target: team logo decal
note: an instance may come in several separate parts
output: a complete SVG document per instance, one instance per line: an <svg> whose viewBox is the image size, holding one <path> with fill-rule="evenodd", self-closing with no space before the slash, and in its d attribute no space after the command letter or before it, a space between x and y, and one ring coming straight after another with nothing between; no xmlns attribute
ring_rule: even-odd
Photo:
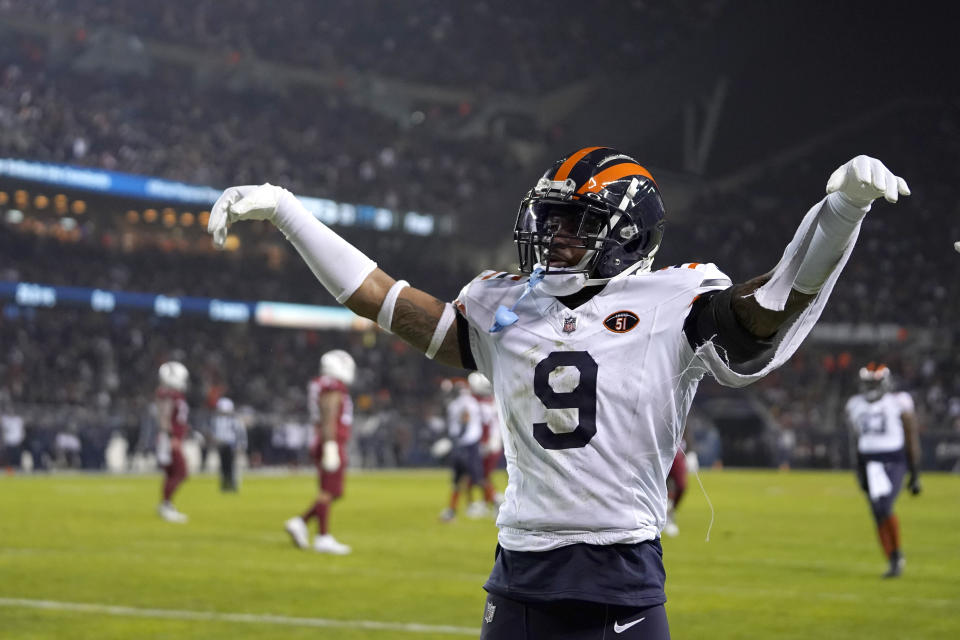
<svg viewBox="0 0 960 640"><path fill-rule="evenodd" d="M577 317L565 317L564 320L562 329L564 333L573 333L576 329L577 321Z"/></svg>
<svg viewBox="0 0 960 640"><path fill-rule="evenodd" d="M608 316L603 322L604 326L609 330L616 333L625 333L631 330L638 324L639 320L637 315L630 311L618 311Z"/></svg>
<svg viewBox="0 0 960 640"><path fill-rule="evenodd" d="M497 606L487 601L486 606L486 610L484 620L488 624L492 622L494 618L496 607Z"/></svg>

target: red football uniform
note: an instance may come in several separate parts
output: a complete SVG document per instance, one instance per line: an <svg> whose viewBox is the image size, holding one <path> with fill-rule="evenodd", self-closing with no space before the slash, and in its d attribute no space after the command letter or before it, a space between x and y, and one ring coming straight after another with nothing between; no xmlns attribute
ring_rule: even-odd
<svg viewBox="0 0 960 640"><path fill-rule="evenodd" d="M157 435L156 448L157 461L164 470L163 499L165 503L169 502L178 487L186 478L188 474L186 462L180 447L172 446L174 442L182 442L189 430L188 422L189 408L183 393L166 387L160 387L155 395L158 414L158 420L167 420L166 424L159 424L159 431Z"/></svg>
<svg viewBox="0 0 960 640"><path fill-rule="evenodd" d="M172 406L168 416L170 421L168 425L160 425L162 431L168 431L172 437L179 439L183 439L187 434L189 430L188 421L189 409L184 395L182 392L167 388L159 388L156 393L156 398L158 406L168 401Z"/></svg>
<svg viewBox="0 0 960 640"><path fill-rule="evenodd" d="M668 480L672 479L674 483L674 487L672 499L676 504L685 491L687 484L687 466L685 452L685 443L681 443L681 447L677 451L672 465L668 475Z"/></svg>
<svg viewBox="0 0 960 640"><path fill-rule="evenodd" d="M347 386L343 382L328 376L320 376L311 380L308 386L308 406L311 420L315 426L322 420L319 401L321 395L328 392L335 392L341 395L339 416L337 416L336 439L339 446L340 460L340 468L332 472L324 471L321 466L322 454L322 438L317 438L310 449L319 474L321 489L335 498L340 497L343 492L344 477L347 464L347 445L353 420L353 407Z"/></svg>

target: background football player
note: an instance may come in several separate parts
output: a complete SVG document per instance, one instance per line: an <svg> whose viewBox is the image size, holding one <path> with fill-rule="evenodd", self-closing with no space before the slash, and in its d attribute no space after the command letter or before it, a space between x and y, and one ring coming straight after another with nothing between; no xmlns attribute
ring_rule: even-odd
<svg viewBox="0 0 960 640"><path fill-rule="evenodd" d="M847 420L857 438L857 474L860 485L868 499L877 529L879 540L890 566L883 576L889 578L901 575L905 562L901 549L899 521L892 508L909 469L908 487L913 495L919 495L921 488L918 472L920 457L919 438L912 397L908 393L892 391L890 370L886 365L870 363L859 371L861 392L849 398L845 409Z"/></svg>
<svg viewBox="0 0 960 640"><path fill-rule="evenodd" d="M483 373L491 380L505 426L504 445L509 481L497 520L499 545L489 581L481 639L555 638L596 638L611 632L623 638L668 638L660 532L666 520L666 480L698 382L708 371L724 385L745 386L786 362L817 320L852 249L861 222L876 197L894 201L909 192L906 184L875 159L860 155L833 172L827 183L828 196L810 208L773 272L736 285L713 265L690 263L652 273L650 269L663 233L664 207L651 173L628 155L609 148L586 147L558 160L522 200L514 229L523 275L487 271L466 285L452 305L390 277L377 264L322 223L289 192L271 184L227 188L212 208L208 229L222 247L230 224L245 219L270 220L286 235L321 283L342 304L396 334L438 362Z"/></svg>
<svg viewBox="0 0 960 640"><path fill-rule="evenodd" d="M675 513L685 493L687 486L687 452L689 445L689 433L685 428L683 436L667 476L667 494L668 500L667 521L662 532L669 537L676 537L679 533L679 528L676 522Z"/></svg>
<svg viewBox="0 0 960 640"><path fill-rule="evenodd" d="M25 435L24 420L13 408L8 392L4 388L0 388L0 467L4 466L10 472L21 470L21 460Z"/></svg>
<svg viewBox="0 0 960 640"><path fill-rule="evenodd" d="M486 376L478 372L473 372L468 375L468 381L471 391L479 404L482 429L480 452L482 461L484 501L486 506L484 512L492 512L495 516L502 498L496 491L492 476L502 457L503 451L500 420L493 395L492 386Z"/></svg>
<svg viewBox="0 0 960 640"><path fill-rule="evenodd" d="M158 507L158 514L166 521L180 523L184 523L189 519L172 505L172 497L188 475L186 461L183 454L183 443L189 431L188 419L189 409L184 395L189 381L189 372L181 362L169 361L159 367L159 385L155 395L155 412L158 428L156 447L157 462L164 471L164 481L162 487L162 500Z"/></svg>
<svg viewBox="0 0 960 640"><path fill-rule="evenodd" d="M470 503L472 489L482 487L483 482L482 463L480 451L480 442L482 434L482 424L480 406L466 381L460 380L454 383L455 395L446 406L447 434L451 444L448 460L452 470L452 483L449 504L440 514L440 520L450 522L456 517L459 501L462 494ZM484 507L482 501L468 505L468 516L479 517L483 515Z"/></svg>
<svg viewBox="0 0 960 640"><path fill-rule="evenodd" d="M353 407L348 388L354 382L356 366L352 357L344 350L333 350L322 355L320 363L320 376L311 380L308 386L308 405L310 417L314 427L314 441L310 450L318 472L319 486L318 497L302 516L296 516L286 521L285 528L295 545L302 549L308 548L308 522L316 516L318 523L318 531L312 547L316 552L343 555L352 552L350 547L337 541L329 531L329 513L332 502L342 497L347 463L347 445L353 420Z"/></svg>

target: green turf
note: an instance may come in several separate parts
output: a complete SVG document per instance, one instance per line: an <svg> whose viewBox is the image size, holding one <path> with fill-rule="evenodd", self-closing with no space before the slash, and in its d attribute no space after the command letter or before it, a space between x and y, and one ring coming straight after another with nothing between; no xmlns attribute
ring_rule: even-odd
<svg viewBox="0 0 960 640"><path fill-rule="evenodd" d="M184 487L176 502L192 518L187 525L166 524L153 513L160 477L60 475L0 477L0 598L129 607L118 612L53 610L0 603L0 638L322 638L326 639L463 638L470 635L351 627L357 621L478 628L483 606L482 583L491 564L496 532L492 522L465 520L443 525L435 519L446 500L447 476L441 472L386 472L351 475L346 499L335 507L332 518L333 533L354 548L352 556L332 557L294 550L282 529L283 521L309 504L315 481L308 475L246 477L240 495L220 495L211 476L195 476ZM710 512L694 478L678 517L682 536L664 541L669 613L674 638L911 638L960 638L960 477L927 473L923 497L902 496L898 504L908 565L901 580L880 581L884 565L866 506L850 473L721 471L701 474L717 512L709 543L704 541ZM318 627L264 620L166 618L145 609L184 612L268 615L343 621L345 627Z"/></svg>

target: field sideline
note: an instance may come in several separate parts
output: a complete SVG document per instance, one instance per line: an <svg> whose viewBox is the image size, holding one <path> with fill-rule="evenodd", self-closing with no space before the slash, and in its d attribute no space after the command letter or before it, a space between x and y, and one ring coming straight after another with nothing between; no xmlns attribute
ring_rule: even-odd
<svg viewBox="0 0 960 640"><path fill-rule="evenodd" d="M177 506L192 517L187 525L166 524L154 515L160 476L50 475L0 477L0 637L5 638L319 638L340 640L445 639L476 637L482 611L483 583L491 564L495 540L493 521L461 519L445 526L436 517L447 498L447 473L439 471L356 473L348 479L346 499L335 507L331 523L336 537L354 548L352 556L332 557L294 550L282 528L283 520L307 507L315 485L311 475L247 475L239 495L220 495L213 476L193 476L178 495ZM865 503L851 473L727 471L708 471L701 475L717 513L708 543L704 540L711 514L694 477L678 515L681 537L664 541L669 613L673 638L741 639L746 638L957 638L960 632L960 477L926 473L922 497L902 495L898 503L907 562L904 578L885 582L878 578L885 567Z"/></svg>

